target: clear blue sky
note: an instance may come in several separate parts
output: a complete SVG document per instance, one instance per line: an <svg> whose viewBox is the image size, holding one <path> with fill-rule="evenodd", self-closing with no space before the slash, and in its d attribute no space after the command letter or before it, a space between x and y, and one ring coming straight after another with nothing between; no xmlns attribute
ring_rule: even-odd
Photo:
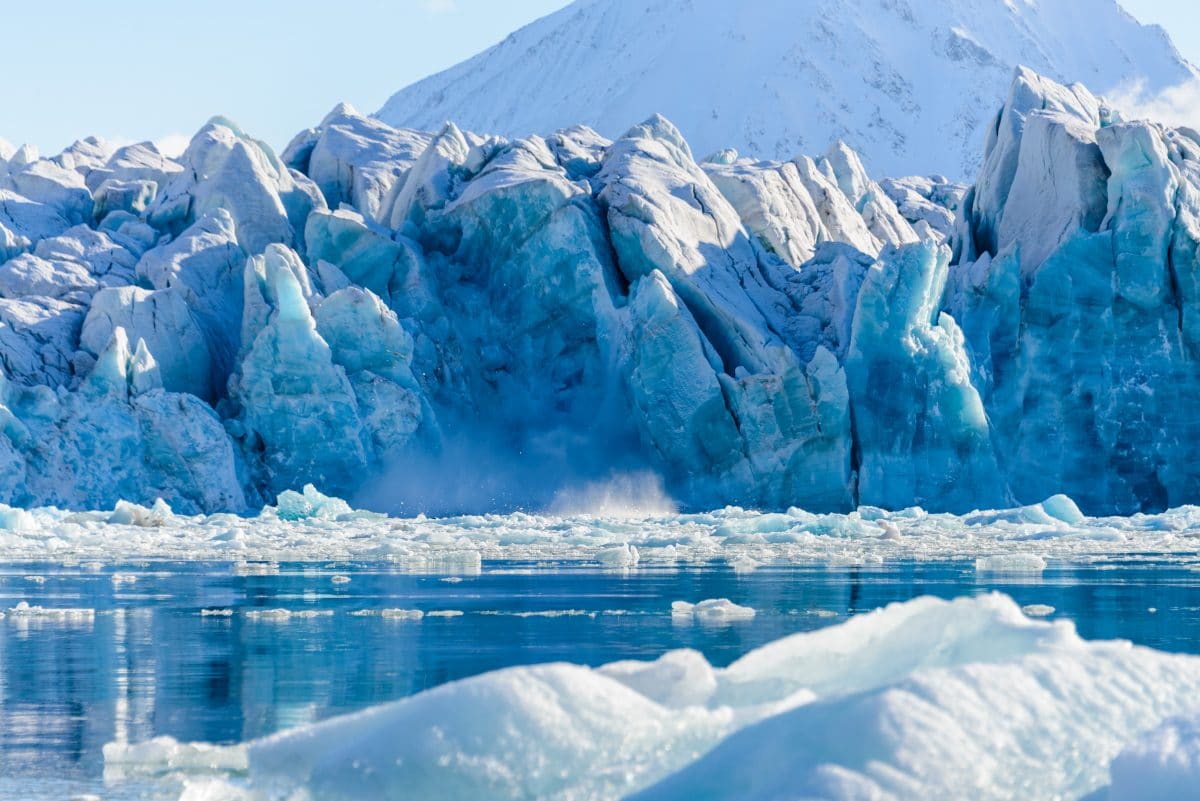
<svg viewBox="0 0 1200 801"><path fill-rule="evenodd" d="M31 142L49 154L88 134L138 140L196 131L209 117L220 113L233 119L250 133L280 148L297 132L316 123L339 101L347 100L364 112L375 112L393 92L418 79L452 65L497 42L514 29L567 4L567 0L0 0L0 76L0 136L16 144Z"/></svg>
<svg viewBox="0 0 1200 801"><path fill-rule="evenodd" d="M314 124L338 101L347 100L366 113L376 110L396 89L459 61L500 40L511 30L567 4L567 0L252 0L10 0L3 7L4 42L0 49L0 136L16 143L31 142L49 154L88 134L123 139L143 139L193 133L209 116L221 113L239 122L247 131L281 148L300 129ZM1141 19L1166 26L1184 55L1200 65L1200 7L1195 0L1126 0L1125 7Z"/></svg>

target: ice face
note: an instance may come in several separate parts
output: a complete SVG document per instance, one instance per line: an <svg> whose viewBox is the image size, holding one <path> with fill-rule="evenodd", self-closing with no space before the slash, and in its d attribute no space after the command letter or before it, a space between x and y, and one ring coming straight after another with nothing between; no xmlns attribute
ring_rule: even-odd
<svg viewBox="0 0 1200 801"><path fill-rule="evenodd" d="M373 221L384 222L396 190L403 184L406 173L429 145L432 138L428 133L406 129L397 129L360 114L347 104L338 104L318 126L297 136L281 156L284 163L310 177L317 185L330 207L336 209L343 203L349 204Z"/></svg>
<svg viewBox="0 0 1200 801"><path fill-rule="evenodd" d="M859 295L846 367L860 446L859 502L888 508L924 502L961 512L983 505L998 506L1006 501L1004 488L994 480L999 470L993 453L986 411L971 378L964 336L951 316L937 311L947 278L950 250L931 241L887 254L865 275Z"/></svg>
<svg viewBox="0 0 1200 801"><path fill-rule="evenodd" d="M1065 87L1022 68L997 119L977 184L969 189L936 177L875 181L854 151L839 142L822 157L758 163L724 150L701 165L674 124L657 114L611 141L582 126L512 141L446 126L434 135L395 129L342 105L291 144L282 160L227 119L212 119L176 162L144 144L115 148L89 138L48 160L26 150L6 155L0 187L0 339L4 374L16 392L11 418L66 431L49 407L80 415L94 375L114 373L114 363L154 363L124 396L104 396L124 409L90 425L96 443L123 437L156 392L202 410L194 434L214 460L235 454L215 489L189 493L158 471L175 458L131 458L129 471L149 471L100 497L101 477L72 477L14 433L5 447L11 499L106 507L120 496L147 505L158 487L208 513L306 485L391 508L443 487L476 487L439 511L547 507L572 489L624 475L650 475L684 506L848 511L861 505L963 512L1067 494L1087 513L1156 511L1200 498L1200 472L1187 446L1200 435L1191 363L1200 349L1200 138L1192 131L1114 119L1083 86ZM129 360L107 351L117 329L127 332Z"/></svg>
<svg viewBox="0 0 1200 801"><path fill-rule="evenodd" d="M1099 121L1096 100L1081 87L1067 89L1025 72L1019 74L963 224L962 259L945 301L963 329L1001 464L1006 466L1009 486L1019 500L1060 491L1072 496L1085 509L1131 512L1185 502L1196 490L1182 445L1195 437L1197 421L1189 400L1196 379L1188 368L1196 257L1193 190L1195 149L1188 135L1143 122Z"/></svg>
<svg viewBox="0 0 1200 801"><path fill-rule="evenodd" d="M1005 596L989 595L948 602L927 597L896 604L816 632L793 635L753 651L726 668L712 668L698 652L678 651L649 662L623 662L592 669L567 664L515 667L454 682L403 700L235 746L217 748L162 739L143 744L105 746L106 768L129 775L180 772L210 799L306 797L326 801L355 798L485 798L776 799L803 795L826 799L1029 798L1080 799L1109 791L1112 797L1164 799L1194 777L1196 725L1189 715L1200 678L1200 661L1116 642L1084 642L1069 623L1031 621Z"/></svg>
<svg viewBox="0 0 1200 801"><path fill-rule="evenodd" d="M302 247L304 223L310 210L326 206L320 192L309 179L288 169L267 146L249 137L232 123L222 118L214 118L194 137L180 160L184 168L161 186L158 198L149 211L148 220L157 227L177 233L209 212L224 208L233 218L239 242L249 253L258 253L271 243Z"/></svg>
<svg viewBox="0 0 1200 801"><path fill-rule="evenodd" d="M23 387L4 381L5 437L5 494L11 503L25 505L108 506L107 496L115 491L128 498L165 498L182 511L224 508L236 511L245 509L245 495L239 481L235 452L215 412L193 395L164 392L159 368L142 339L132 346L123 328L115 327L86 380L73 392L55 393L44 387Z"/></svg>

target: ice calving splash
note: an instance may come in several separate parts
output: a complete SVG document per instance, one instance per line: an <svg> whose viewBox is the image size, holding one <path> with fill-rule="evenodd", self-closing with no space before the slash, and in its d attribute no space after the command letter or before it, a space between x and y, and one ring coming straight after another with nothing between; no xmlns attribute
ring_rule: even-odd
<svg viewBox="0 0 1200 801"><path fill-rule="evenodd" d="M11 516L0 506L0 523L11 519L12 527L0 527L0 548L8 561L204 560L233 563L237 574L277 571L279 561L383 560L413 572L450 575L479 573L487 561L558 561L617 570L722 562L744 572L763 566L809 563L870 565L912 559L968 561L981 573L1038 575L1052 559L1135 558L1137 553L1156 553L1165 559L1200 563L1200 507L1183 507L1155 515L1103 518L1085 517L1062 495L1031 506L958 515L928 513L916 507L893 512L867 506L849 514L814 514L796 509L771 514L732 507L707 512L631 515L525 513L428 518L397 518L352 508L348 502L320 494L310 486L302 492L286 492L255 516L175 514L161 502L150 510L122 501L115 512L72 513L52 508L25 510Z"/></svg>
<svg viewBox="0 0 1200 801"><path fill-rule="evenodd" d="M726 668L714 668L694 651L675 651L651 662L622 662L592 669L566 664L515 667L440 686L403 700L228 748L161 741L138 745L111 744L104 749L109 781L183 772L192 785L182 797L229 801L441 799L731 799L761 801L800 796L829 799L1083 799L1109 785L1112 762L1117 797L1165 801L1194 757L1198 720L1190 718L1200 686L1200 657L1169 655L1121 642L1084 642L1067 622L1031 621L1006 597L995 594L951 601L922 598L888 607L815 632L793 635L751 652Z"/></svg>

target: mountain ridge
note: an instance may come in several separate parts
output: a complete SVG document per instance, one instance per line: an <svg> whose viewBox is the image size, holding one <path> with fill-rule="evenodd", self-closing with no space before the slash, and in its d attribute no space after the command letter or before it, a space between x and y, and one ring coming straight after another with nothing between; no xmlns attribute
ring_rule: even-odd
<svg viewBox="0 0 1200 801"><path fill-rule="evenodd" d="M450 119L464 129L510 136L549 132L582 122L613 139L655 112L675 121L700 156L729 147L756 158L789 159L800 153L822 152L840 138L863 154L869 169L877 175L943 174L959 180L974 175L981 164L985 129L1008 88L1014 68L1022 64L1060 82L1081 82L1102 93L1139 81L1152 93L1197 77L1196 69L1180 56L1162 27L1141 25L1114 0L1067 0L1049 5L1028 0L936 0L918 5L901 0L820 0L799 5L777 0L732 5L715 0L581 0L521 28L481 54L396 92L375 115L394 126L437 130Z"/></svg>

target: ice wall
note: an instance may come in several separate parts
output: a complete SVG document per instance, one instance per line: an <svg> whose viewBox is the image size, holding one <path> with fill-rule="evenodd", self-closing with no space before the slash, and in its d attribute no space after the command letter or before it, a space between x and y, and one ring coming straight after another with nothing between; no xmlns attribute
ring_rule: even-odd
<svg viewBox="0 0 1200 801"><path fill-rule="evenodd" d="M26 148L6 156L0 183L0 357L5 377L2 500L22 505L102 506L123 497L149 504L159 495L180 508L237 510L306 483L382 507L447 486L459 512L548 504L564 486L650 470L683 505L847 510L860 504L963 512L1069 494L1089 513L1149 511L1200 500L1196 355L1200 346L1200 134L1143 122L1121 122L1083 87L1064 87L1020 69L989 140L978 184L966 189L932 177L875 182L854 152L839 143L822 157L758 163L724 150L699 163L679 130L657 115L612 142L583 127L516 141L474 135L449 125L434 134L394 129L342 105L278 156L223 118L210 121L176 162L143 145L114 149L93 138L45 160ZM125 480L105 481L116 461Z"/></svg>

